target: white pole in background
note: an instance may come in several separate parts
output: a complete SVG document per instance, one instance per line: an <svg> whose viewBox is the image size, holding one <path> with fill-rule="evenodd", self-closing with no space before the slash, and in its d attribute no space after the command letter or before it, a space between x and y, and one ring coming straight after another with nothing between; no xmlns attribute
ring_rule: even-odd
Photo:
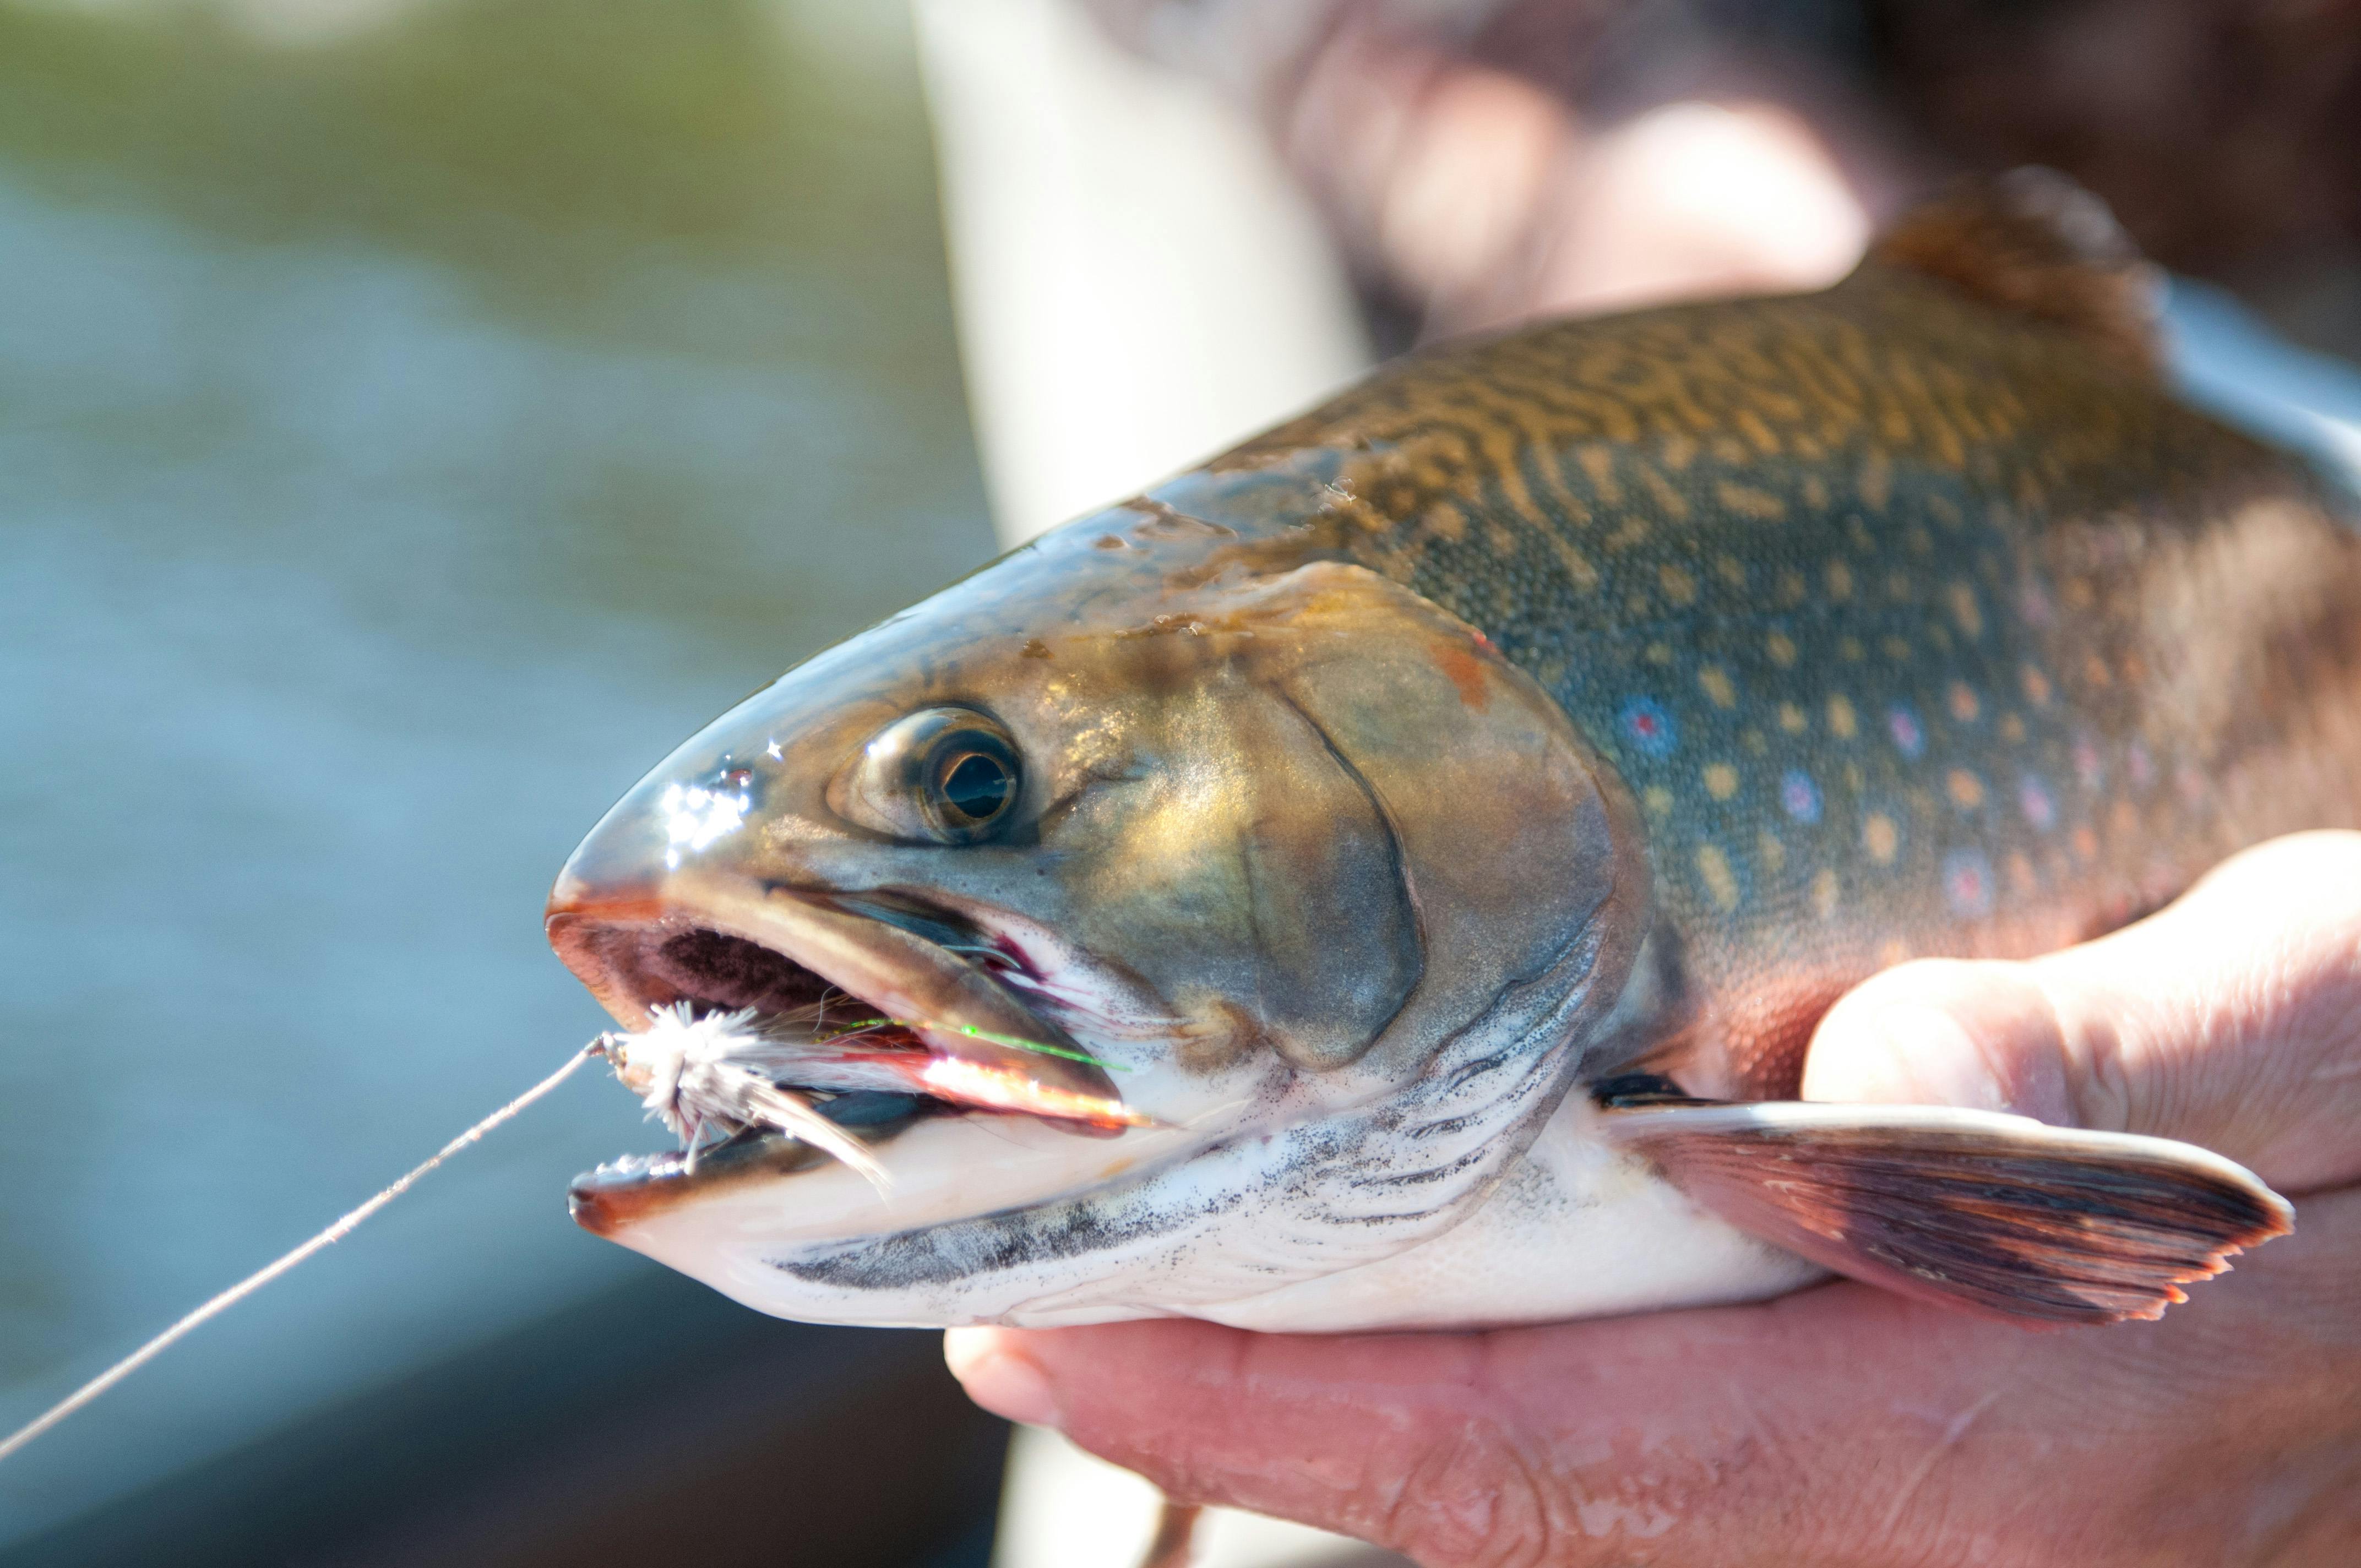
<svg viewBox="0 0 2361 1568"><path fill-rule="evenodd" d="M1005 544L1130 494L1311 404L1366 369L1370 351L1344 271L1313 217L1250 123L1205 86L1125 54L1068 0L914 0L921 61L935 125L954 292L970 401L998 532ZM1148 1542L1159 1500L1154 1487L1049 1432L1020 1429L1011 1447L994 1568L1130 1568ZM1391 1558L1321 1531L1215 1508L1200 1522L1198 1561L1204 1568L1332 1568Z"/></svg>
<svg viewBox="0 0 2361 1568"><path fill-rule="evenodd" d="M921 66L935 123L954 293L970 400L998 531L1009 544L1137 490L1318 400L1367 367L1370 349L1343 269L1313 216L1250 122L1207 86L1126 54L1069 0L915 0Z"/></svg>

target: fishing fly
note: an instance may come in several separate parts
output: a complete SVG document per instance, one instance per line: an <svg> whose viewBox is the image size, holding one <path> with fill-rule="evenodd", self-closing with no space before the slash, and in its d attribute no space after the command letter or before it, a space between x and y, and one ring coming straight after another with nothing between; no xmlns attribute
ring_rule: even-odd
<svg viewBox="0 0 2361 1568"><path fill-rule="evenodd" d="M648 1111L681 1141L683 1163L692 1171L711 1134L726 1139L753 1132L776 1133L807 1144L848 1165L884 1194L889 1184L884 1170L861 1140L821 1112L827 1098L872 1089L907 1090L912 1075L899 1068L882 1070L863 1061L888 1053L926 1056L915 1032L933 1025L918 1021L877 1018L822 1028L820 1009L767 1017L752 1008L699 1014L689 1003L653 1008L645 1029L605 1032L574 1053L550 1075L462 1132L424 1160L309 1239L203 1302L0 1442L2 1462L92 1403L199 1327L352 1233L444 1162L548 1094L593 1058L604 1058ZM1057 1046L956 1026L952 1030L1015 1048L1111 1066ZM1145 1123L1111 1102L1099 1111Z"/></svg>

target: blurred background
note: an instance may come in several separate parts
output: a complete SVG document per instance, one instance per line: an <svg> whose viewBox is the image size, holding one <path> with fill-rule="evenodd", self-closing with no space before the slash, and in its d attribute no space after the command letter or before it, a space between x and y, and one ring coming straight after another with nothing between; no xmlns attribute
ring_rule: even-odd
<svg viewBox="0 0 2361 1568"><path fill-rule="evenodd" d="M0 1419L11 1426L213 1290L302 1238L555 1064L604 1018L545 948L537 915L556 865L607 805L683 735L787 664L978 564L995 549L962 407L927 127L906 15L895 6L691 0L238 0L215 5L0 5L0 957L11 1002L0 1057ZM590 1074L0 1472L0 1555L12 1563L984 1563L1002 1434L957 1397L930 1335L834 1332L772 1322L574 1229L563 1207L569 1176L622 1150L664 1146L628 1096Z"/></svg>
<svg viewBox="0 0 2361 1568"><path fill-rule="evenodd" d="M208 1293L294 1244L555 1065L604 1020L543 945L538 913L554 870L602 809L678 739L783 668L1061 518L1141 487L1416 343L1528 316L1833 280L1880 220L1957 170L2048 161L2096 187L2175 277L2170 318L2188 389L2334 467L2361 445L2361 5L2122 0L0 0L0 1427L26 1419ZM928 1335L774 1323L574 1229L562 1207L572 1173L664 1135L590 1073L0 1471L0 1561L8 1563L778 1563L1116 1568L1146 1536L1149 1493L1034 1433L1003 1502L1004 1428L964 1405ZM1346 1561L1349 1546L1232 1516L1207 1532L1228 1568Z"/></svg>

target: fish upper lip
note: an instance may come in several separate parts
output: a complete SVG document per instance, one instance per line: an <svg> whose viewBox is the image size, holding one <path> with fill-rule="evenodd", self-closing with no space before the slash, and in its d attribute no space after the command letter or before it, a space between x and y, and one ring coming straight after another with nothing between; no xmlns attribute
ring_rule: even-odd
<svg viewBox="0 0 2361 1568"><path fill-rule="evenodd" d="M1068 1035L972 961L888 917L849 904L892 910L909 900L674 872L660 881L619 888L559 885L545 914L548 938L560 958L617 1020L634 1029L644 1026L650 1009L683 1001L713 1009L792 1002L799 985L811 1002L833 987L895 1018L927 1019L941 1025L919 1031L931 1052L1020 1078L1043 1091L1120 1102L1121 1095L1104 1069L1087 1061L997 1044L992 1035L1036 1041L1064 1050L1077 1050ZM577 1219L604 1234L654 1206L757 1173L785 1174L818 1163L790 1139L764 1136L724 1160L702 1160L693 1172L663 1157L612 1162L577 1179L571 1190ZM747 944L777 961L772 965L712 942ZM730 959L752 959L731 972Z"/></svg>

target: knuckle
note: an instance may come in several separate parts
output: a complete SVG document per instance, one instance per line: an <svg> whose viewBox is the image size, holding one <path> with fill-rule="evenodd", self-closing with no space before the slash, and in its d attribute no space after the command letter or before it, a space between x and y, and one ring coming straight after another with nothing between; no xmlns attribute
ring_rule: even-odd
<svg viewBox="0 0 2361 1568"><path fill-rule="evenodd" d="M1373 1538L1410 1554L1428 1568L1532 1568L1553 1561L1551 1520L1554 1511L1545 1468L1504 1427L1485 1419L1471 1417L1427 1445L1407 1470L1386 1486Z"/></svg>

